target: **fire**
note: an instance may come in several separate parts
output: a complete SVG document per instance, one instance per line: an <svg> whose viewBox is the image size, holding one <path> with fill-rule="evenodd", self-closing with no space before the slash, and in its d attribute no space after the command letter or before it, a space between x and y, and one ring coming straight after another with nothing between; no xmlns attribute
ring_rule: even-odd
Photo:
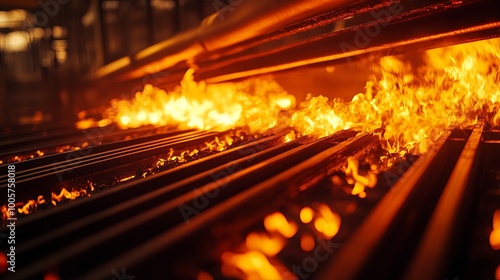
<svg viewBox="0 0 500 280"><path fill-rule="evenodd" d="M313 218L314 213L312 209L309 207L305 207L301 209L300 214L300 220L305 224L307 224L311 222Z"/></svg>
<svg viewBox="0 0 500 280"><path fill-rule="evenodd" d="M490 243L491 247L495 250L499 250L500 248L500 210L496 210L494 213L493 220L493 229L491 233L490 234Z"/></svg>
<svg viewBox="0 0 500 280"><path fill-rule="evenodd" d="M287 238L293 237L298 230L298 226L294 222L289 222L281 212L276 212L269 215L264 218L264 226L268 232L267 233L255 232L250 232L247 236L241 253L225 252L221 255L222 267L222 273L229 277L233 276L240 279L283 279L283 274L291 274L285 268L278 264L274 257L283 249L287 242Z"/></svg>
<svg viewBox="0 0 500 280"><path fill-rule="evenodd" d="M64 199L69 200L73 200L81 196L86 195L87 195L87 191L83 188L79 190L74 190L69 191L65 188L62 188L59 194L57 194L53 192L51 194L51 199L52 197L51 203L55 206L56 206L58 201L59 202Z"/></svg>
<svg viewBox="0 0 500 280"><path fill-rule="evenodd" d="M232 267L238 268L244 273L246 277L245 279L282 279L281 274L277 268L271 264L266 256L262 253L258 251L250 251L243 254L237 254L229 252L223 253L221 258L223 263L222 272L228 276L230 276L233 274L231 270Z"/></svg>
<svg viewBox="0 0 500 280"><path fill-rule="evenodd" d="M451 124L468 125L475 123L478 116L484 116L493 126L500 126L500 75L500 38L432 50L425 52L422 66L390 56L381 58L378 65L374 66L377 78L366 83L365 92L356 94L349 102L338 99L330 100L326 97L309 95L305 101L296 106L296 100L270 78L262 78L233 83L209 84L193 81L193 69L189 70L176 90L169 92L148 85L131 100L114 100L106 111L102 123L116 122L122 128L136 127L144 125L176 125L182 128L191 128L224 130L237 127L247 128L252 132L261 132L273 128L283 128L292 127L296 134L287 136L287 141L306 135L321 137L346 129L353 129L375 132L380 136L383 146L391 153L425 153L429 147ZM358 185L355 192L363 193L362 186Z"/></svg>
<svg viewBox="0 0 500 280"><path fill-rule="evenodd" d="M197 277L197 280L212 280L214 279L211 274L210 274L206 272L203 271L199 273Z"/></svg>
<svg viewBox="0 0 500 280"><path fill-rule="evenodd" d="M202 82L198 83L193 80L194 69L190 69L186 74L180 86L170 92L165 91L147 84L142 92L138 92L132 100L113 100L110 107L105 114L107 118L117 123L123 128L137 127L150 124L160 126L173 124L183 128L197 128L203 130L217 129L224 130L239 127L248 127L252 131L263 131L278 125L278 118L280 111L290 109L295 106L295 98L287 93L275 82L269 79L259 79L238 83L231 83L212 85L208 85Z"/></svg>
<svg viewBox="0 0 500 280"><path fill-rule="evenodd" d="M333 212L328 205L322 203L318 205L318 210L319 214L314 221L314 225L317 231L325 235L326 238L330 239L334 237L338 232L340 228L341 223L341 219L338 214Z"/></svg>
<svg viewBox="0 0 500 280"><path fill-rule="evenodd" d="M141 177L145 177L155 173L159 170L179 165L188 162L194 158L199 158L217 152L221 152L226 150L238 140L247 141L258 138L258 136L251 136L247 137L237 132L233 132L203 143L197 148L182 150L178 150L171 149L165 158L160 158L154 163L153 167L138 175L131 175L118 178L116 183L123 183ZM60 191L52 192L49 202L56 207L58 203L65 200L74 200L81 197L90 196L96 190L94 182L87 181L85 185L68 189L63 187ZM16 205L17 211L21 214L27 215L36 211L38 206L47 203L43 195L39 195L36 199L30 199L26 202L18 202ZM0 209L4 222L10 215L6 203ZM84 148L90 143L84 142L81 146ZM44 152L36 151L41 157Z"/></svg>
<svg viewBox="0 0 500 280"><path fill-rule="evenodd" d="M285 244L285 240L277 236L273 237L269 237L267 234L261 233L254 233L254 232L247 235L246 242L246 247L251 250L256 250L262 252L268 256L274 256L280 252L283 248Z"/></svg>
<svg viewBox="0 0 500 280"><path fill-rule="evenodd" d="M353 195L358 195L361 199L366 197L365 187L374 188L377 182L377 175L370 170L365 176L359 174L359 161L354 157L349 157L347 160L347 166L344 171L346 175L347 182L354 185L353 189L351 193ZM371 169L376 169L377 167L376 165L372 165Z"/></svg>
<svg viewBox="0 0 500 280"><path fill-rule="evenodd" d="M287 238L290 238L294 236L298 229L298 227L295 223L291 222L288 221L284 215L280 212L276 212L274 213L269 215L265 217L264 221L264 225L267 231L270 232L278 232Z"/></svg>
<svg viewBox="0 0 500 280"><path fill-rule="evenodd" d="M483 115L495 126L500 125L500 78L498 74L500 70L500 39L488 40L427 51L424 58L425 65L418 67L393 57L385 57L380 60L380 64L376 67L380 73L380 79L366 83L366 92L355 95L349 103L338 100L331 101L321 96L307 99L292 116L292 126L301 134L317 134L324 136L342 129L351 128L374 132L381 127L384 131L380 136L386 149L391 152L401 152L424 153L432 142L438 138L451 124L473 124L478 116ZM362 191L360 186L357 190Z"/></svg>

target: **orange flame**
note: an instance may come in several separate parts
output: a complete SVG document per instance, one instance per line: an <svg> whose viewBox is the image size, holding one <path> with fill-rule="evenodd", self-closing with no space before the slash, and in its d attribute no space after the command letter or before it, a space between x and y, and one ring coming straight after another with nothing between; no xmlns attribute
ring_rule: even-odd
<svg viewBox="0 0 500 280"><path fill-rule="evenodd" d="M338 214L333 212L328 205L322 203L318 205L318 210L320 215L316 217L314 221L314 225L317 231L323 233L326 238L330 239L334 237L338 232L340 228L341 223L341 219Z"/></svg>
<svg viewBox="0 0 500 280"><path fill-rule="evenodd" d="M312 209L309 207L306 207L302 208L299 215L300 215L300 220L305 224L307 224L311 222L313 218L314 213Z"/></svg>
<svg viewBox="0 0 500 280"><path fill-rule="evenodd" d="M182 128L215 129L222 130L238 127L247 127L253 132L276 128L293 127L297 136L310 135L320 137L345 129L354 129L372 132L382 129L379 135L385 148L392 153L424 153L432 143L452 124L474 124L478 115L484 115L493 126L500 126L500 78L498 74L500 66L500 39L487 40L428 51L424 54L425 66L417 66L394 57L383 57L375 68L379 78L366 83L365 92L356 94L349 103L338 99L330 100L323 96L314 97L310 95L298 107L294 97L288 94L275 82L268 78L254 79L235 83L213 84L198 83L193 80L193 69L188 70L180 86L168 93L149 84L131 100L114 100L104 115L106 122L115 122L123 128L136 127L143 125L177 125ZM356 189L362 193L360 184ZM291 135L286 140L293 139Z"/></svg>
<svg viewBox="0 0 500 280"><path fill-rule="evenodd" d="M315 245L315 241L313 236L309 234L305 234L301 236L301 242L300 240L301 247L304 251L308 252L313 250Z"/></svg>
<svg viewBox="0 0 500 280"><path fill-rule="evenodd" d="M295 223L291 222L289 222L283 214L279 212L275 212L275 213L269 215L265 217L264 221L264 225L267 231L270 232L278 232L282 235L287 238L290 238L294 236L298 229L298 227Z"/></svg>
<svg viewBox="0 0 500 280"><path fill-rule="evenodd" d="M229 252L224 252L221 257L223 264L222 270L226 275L231 274L230 269L231 267L235 267L239 269L244 273L246 277L245 279L282 279L281 275L277 268L270 263L268 259L263 253L256 251L250 251L243 254L237 254Z"/></svg>
<svg viewBox="0 0 500 280"><path fill-rule="evenodd" d="M490 243L491 247L495 250L499 250L500 248L500 210L496 210L494 213L493 220L493 229L491 233L490 234Z"/></svg>
<svg viewBox="0 0 500 280"><path fill-rule="evenodd" d="M283 238L275 237L270 237L263 233L257 233L253 232L248 234L246 240L246 247L250 250L254 250L259 251L263 253L268 256L274 256L280 252L283 248L285 244L285 240Z"/></svg>
<svg viewBox="0 0 500 280"><path fill-rule="evenodd" d="M170 93L147 84L142 92L138 92L132 100L113 100L110 107L105 114L108 118L116 122L123 128L137 127L150 124L159 126L170 124L178 125L182 128L196 128L204 130L216 129L223 130L238 127L248 127L253 131L262 131L276 126L278 117L280 111L295 107L295 98L287 93L275 82L269 79L253 80L240 83L232 83L212 85L207 85L203 82L198 83L193 80L194 69L190 69L186 73L180 86ZM259 89L253 92L249 94L250 89Z"/></svg>
<svg viewBox="0 0 500 280"><path fill-rule="evenodd" d="M301 134L319 134L324 136L345 128L356 128L368 131L374 131L379 128L384 128L385 132L380 135L387 150L391 152L400 152L406 150L416 153L424 153L432 142L436 139L453 123L465 125L475 123L477 115L485 115L493 125L500 126L500 78L499 74L500 48L500 39L488 40L427 51L424 58L427 65L420 67L415 67L394 57L385 57L380 60L379 70L382 76L378 81L366 83L366 92L358 94L348 103L338 100L330 101L321 96L308 99L292 117L292 125Z"/></svg>
<svg viewBox="0 0 500 280"><path fill-rule="evenodd" d="M347 183L354 184L354 188L350 194L357 195L361 198L366 198L366 192L364 191L365 187L373 188L377 182L377 176L370 170L365 177L359 174L359 161L354 157L349 157L347 160L348 164L346 169L344 171L347 177ZM371 167L372 171L375 167Z"/></svg>

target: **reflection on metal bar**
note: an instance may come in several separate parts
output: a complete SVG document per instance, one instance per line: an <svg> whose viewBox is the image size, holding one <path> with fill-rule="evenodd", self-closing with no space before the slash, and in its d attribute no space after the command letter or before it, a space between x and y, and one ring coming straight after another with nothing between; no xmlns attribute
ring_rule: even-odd
<svg viewBox="0 0 500 280"><path fill-rule="evenodd" d="M470 204L473 188L473 183L476 173L479 160L479 152L484 123L481 123L476 126L460 156L441 196L416 253L406 273L404 279L414 280L427 279L444 279L447 267L453 259L454 245L458 240L454 239L461 231L465 221L464 216L467 209Z"/></svg>
<svg viewBox="0 0 500 280"><path fill-rule="evenodd" d="M256 201L262 201L262 197L272 197L277 193L282 192L292 186L298 187L301 183L305 183L311 180L319 180L319 177L324 178L328 174L327 170L333 165L337 165L344 162L348 156L356 153L360 151L366 151L376 146L376 138L370 134L362 134L352 139L348 140L325 150L290 168L244 191L242 191L194 218L189 223L180 225L152 239L110 261L84 276L80 279L93 279L102 277L109 271L109 267L114 267L117 263L124 264L129 263L132 265L142 264L144 268L149 267L147 263L148 258L154 258L156 254L170 250L174 250L170 256L175 256L175 249L170 248L176 246L193 234L201 230L215 220L220 219L225 215L233 213L251 205L255 205ZM323 146L331 140L323 139L310 145Z"/></svg>
<svg viewBox="0 0 500 280"><path fill-rule="evenodd" d="M332 264L318 275L318 279L332 279L332 277L338 280L347 279L358 279L363 272L364 268L368 265L376 249L383 240L384 237L393 225L396 218L412 193L422 184L423 178L430 177L437 174L428 174L434 170L430 167L440 163L439 159L446 155L444 148L453 131L449 130L441 137L429 151L418 159L404 174L387 194L382 199L359 227L342 246L336 257L332 260Z"/></svg>

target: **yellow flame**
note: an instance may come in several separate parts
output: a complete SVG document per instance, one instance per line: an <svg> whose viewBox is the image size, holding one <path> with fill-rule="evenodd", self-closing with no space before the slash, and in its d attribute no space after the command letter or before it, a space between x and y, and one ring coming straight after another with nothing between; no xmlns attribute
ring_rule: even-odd
<svg viewBox="0 0 500 280"><path fill-rule="evenodd" d="M363 93L358 93L348 102L338 99L331 100L326 97L308 95L307 99L296 107L296 99L287 93L274 81L268 78L258 78L236 83L209 84L193 81L193 69L188 70L177 88L169 92L148 85L131 100L114 100L104 114L105 121L118 123L122 128L136 127L144 125L176 125L182 128L215 129L221 130L238 127L247 127L253 132L261 132L271 128L293 127L297 136L311 135L318 137L325 136L344 129L354 129L378 133L386 150L395 153L424 153L435 140L452 124L470 125L476 122L478 115L484 115L493 126L500 126L500 46L500 38L426 51L420 63L404 61L393 56L383 57L374 67L376 78L367 82ZM362 194L362 186L368 186L359 180L357 191ZM285 141L293 139L291 134Z"/></svg>
<svg viewBox="0 0 500 280"><path fill-rule="evenodd" d="M322 203L318 205L318 209L320 216L315 218L314 225L317 231L322 233L329 239L333 238L338 232L340 228L341 223L341 219L338 214L333 212L328 205Z"/></svg>
<svg viewBox="0 0 500 280"><path fill-rule="evenodd" d="M287 143L292 141L296 139L297 138L295 132L296 131L292 131L288 133L285 136L284 142Z"/></svg>
<svg viewBox="0 0 500 280"><path fill-rule="evenodd" d="M358 195L361 199L366 197L365 187L373 188L377 182L377 178L376 174L371 171L377 167L371 167L371 169L367 173L367 175L359 175L359 161L354 157L349 157L347 160L347 166L344 171L346 175L347 182L354 185L353 189L351 193L353 195Z"/></svg>
<svg viewBox="0 0 500 280"><path fill-rule="evenodd" d="M224 252L221 257L224 266L231 267L235 267L241 270L248 277L245 279L282 279L279 270L271 264L268 259L263 253L256 251L250 251L243 254L237 254L230 252Z"/></svg>
<svg viewBox="0 0 500 280"><path fill-rule="evenodd" d="M269 79L250 80L245 82L207 85L203 82L198 83L193 80L194 69L189 69L178 87L170 93L147 84L142 92L138 92L132 100L113 100L110 107L105 114L109 119L115 121L123 128L138 127L144 125L165 125L170 124L177 125L182 128L196 128L204 130L215 129L223 130L238 127L247 127L254 131L261 131L277 126L277 119L280 111L295 107L295 98L287 93L275 82ZM251 89L256 89L250 93Z"/></svg>
<svg viewBox="0 0 500 280"><path fill-rule="evenodd" d="M278 232L287 238L290 238L294 236L298 229L298 227L295 223L291 222L289 222L283 214L279 212L275 212L275 213L269 215L265 217L264 221L264 225L267 231L270 232Z"/></svg>
<svg viewBox="0 0 500 280"><path fill-rule="evenodd" d="M259 251L263 253L268 256L274 256L280 252L283 248L285 244L285 240L283 238L275 237L270 237L264 233L258 233L252 232L247 235L246 240L246 247L250 250L254 250Z"/></svg>
<svg viewBox="0 0 500 280"><path fill-rule="evenodd" d="M34 200L29 200L22 208L18 208L18 212L22 214L29 214L31 209L33 209L35 207L36 203Z"/></svg>
<svg viewBox="0 0 500 280"><path fill-rule="evenodd" d="M300 215L300 218L303 223L306 224L310 223L312 221L313 217L314 214L312 209L309 207L305 207L303 208L302 208L299 215Z"/></svg>
<svg viewBox="0 0 500 280"><path fill-rule="evenodd" d="M426 63L421 67L415 67L394 57L383 57L378 67L381 77L376 81L366 83L366 92L358 94L349 102L338 100L330 101L321 96L308 99L292 117L292 125L300 134L314 134L327 135L345 128L356 128L368 131L384 128L385 132L380 135L386 148L391 152L398 152L405 150L416 153L424 153L432 142L438 138L450 124L470 124L475 122L478 115L485 115L493 125L500 126L500 74L500 38L427 51L424 58Z"/></svg>

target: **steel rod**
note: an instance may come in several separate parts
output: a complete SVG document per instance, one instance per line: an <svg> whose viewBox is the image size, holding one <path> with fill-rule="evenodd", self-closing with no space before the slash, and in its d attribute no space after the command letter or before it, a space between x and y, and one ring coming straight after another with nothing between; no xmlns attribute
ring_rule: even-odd
<svg viewBox="0 0 500 280"><path fill-rule="evenodd" d="M417 251L412 260L410 265L405 274L404 279L414 280L427 279L439 279L446 276L446 271L454 257L452 253L456 251L459 233L464 231L464 217L470 205L473 189L475 187L474 182L480 157L480 148L484 122L476 125L466 144L442 193L435 210L426 229Z"/></svg>

